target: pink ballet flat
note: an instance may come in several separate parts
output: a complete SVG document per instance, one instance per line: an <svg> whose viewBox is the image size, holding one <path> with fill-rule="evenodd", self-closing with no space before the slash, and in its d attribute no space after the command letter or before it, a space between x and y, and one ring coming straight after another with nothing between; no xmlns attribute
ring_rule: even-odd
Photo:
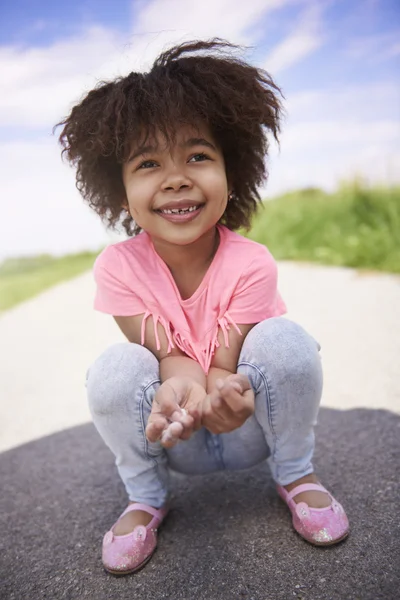
<svg viewBox="0 0 400 600"><path fill-rule="evenodd" d="M277 487L277 491L280 496L288 506L292 514L292 520L294 529L306 540L312 544L322 546L332 545L341 541L347 537L349 533L349 523L343 508L334 498L322 485L309 483L297 486L291 492L287 492L285 488L279 485ZM308 506L305 502L295 503L293 498L302 492L313 490L327 493L331 499L331 506L324 508L313 508Z"/></svg>
<svg viewBox="0 0 400 600"><path fill-rule="evenodd" d="M103 539L102 553L102 557L104 568L109 572L116 575L123 575L135 572L141 568L149 561L155 550L157 545L157 529L169 510L164 508L158 510L145 504L133 503L126 508L112 528L105 535ZM118 521L127 513L136 510L141 510L153 515L153 518L147 526L141 525L136 526L133 532L123 535L114 535L113 530Z"/></svg>

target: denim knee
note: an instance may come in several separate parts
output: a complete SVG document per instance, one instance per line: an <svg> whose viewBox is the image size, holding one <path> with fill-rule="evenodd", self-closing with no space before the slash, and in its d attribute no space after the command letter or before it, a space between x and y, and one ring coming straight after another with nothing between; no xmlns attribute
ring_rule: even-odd
<svg viewBox="0 0 400 600"><path fill-rule="evenodd" d="M310 386L316 390L322 390L322 371L319 353L320 346L316 340L299 325L283 317L277 317L265 320L256 325L249 333L244 342L238 366L251 366L253 372L252 381L253 387L256 392L266 383L265 377L273 379L273 388L286 387L289 380L300 396L306 386L310 391Z"/></svg>
<svg viewBox="0 0 400 600"><path fill-rule="evenodd" d="M88 370L86 384L90 410L93 415L105 415L114 413L119 410L124 412L128 403L139 387L145 388L159 380L159 363L153 354L143 346L127 342L115 344L107 349L93 364Z"/></svg>

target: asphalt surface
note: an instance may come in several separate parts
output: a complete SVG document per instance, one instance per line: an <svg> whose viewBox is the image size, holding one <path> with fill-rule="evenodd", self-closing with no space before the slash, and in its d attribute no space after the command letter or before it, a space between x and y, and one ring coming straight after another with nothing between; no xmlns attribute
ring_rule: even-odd
<svg viewBox="0 0 400 600"><path fill-rule="evenodd" d="M91 424L78 426L4 452L0 457L1 582L0 593L1 600L81 600L169 599L200 600L398 600L400 585L399 462L400 454L400 417L387 411L357 409L343 412L325 408L320 413L315 465L338 499L344 503L351 522L352 532L346 542L330 548L316 548L306 543L292 530L288 510L278 498L265 463L242 473L220 473L202 477L174 477L174 496L171 513L160 531L158 550L149 564L137 574L120 578L109 575L102 568L100 551L101 537L125 506L125 495L110 454Z"/></svg>

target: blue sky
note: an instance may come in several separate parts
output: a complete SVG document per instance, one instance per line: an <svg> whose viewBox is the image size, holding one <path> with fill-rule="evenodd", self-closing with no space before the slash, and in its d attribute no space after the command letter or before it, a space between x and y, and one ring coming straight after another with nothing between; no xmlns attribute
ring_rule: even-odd
<svg viewBox="0 0 400 600"><path fill-rule="evenodd" d="M123 34L129 34L129 19L138 4L127 1L118 0L114 2L109 0L70 0L66 2L54 2L54 0L17 0L6 4L1 10L2 18L0 24L0 36L2 44L21 44L25 46L46 46L62 37L81 32L85 27L95 24L105 24L109 27L115 28Z"/></svg>
<svg viewBox="0 0 400 600"><path fill-rule="evenodd" d="M270 179L264 195L271 196L290 189L314 185L332 189L342 180L359 175L372 182L389 183L400 179L400 4L397 0L253 0L250 4L239 0L117 0L70 0L66 2L16 0L1 7L0 32L0 156L1 160L0 197L3 218L0 224L0 257L41 252L63 253L98 247L113 238L83 204L74 187L74 172L61 163L55 139L50 129L97 80L148 68L161 48L186 39L217 36L251 46L245 55L251 62L270 71L283 90L286 98L287 117L282 136L280 153L273 149L270 161Z"/></svg>

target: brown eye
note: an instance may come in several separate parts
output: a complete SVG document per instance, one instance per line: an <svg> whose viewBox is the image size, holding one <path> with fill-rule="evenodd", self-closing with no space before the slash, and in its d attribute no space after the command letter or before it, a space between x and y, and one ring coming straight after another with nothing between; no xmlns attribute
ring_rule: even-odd
<svg viewBox="0 0 400 600"><path fill-rule="evenodd" d="M149 160L145 161L143 161L137 168L137 170L142 169L152 168L152 167L157 164L153 161Z"/></svg>
<svg viewBox="0 0 400 600"><path fill-rule="evenodd" d="M206 154L202 153L195 154L197 155L192 156L189 162L193 160L194 159L198 159L200 160L195 160L195 162L201 162L205 160L208 160L209 158Z"/></svg>

